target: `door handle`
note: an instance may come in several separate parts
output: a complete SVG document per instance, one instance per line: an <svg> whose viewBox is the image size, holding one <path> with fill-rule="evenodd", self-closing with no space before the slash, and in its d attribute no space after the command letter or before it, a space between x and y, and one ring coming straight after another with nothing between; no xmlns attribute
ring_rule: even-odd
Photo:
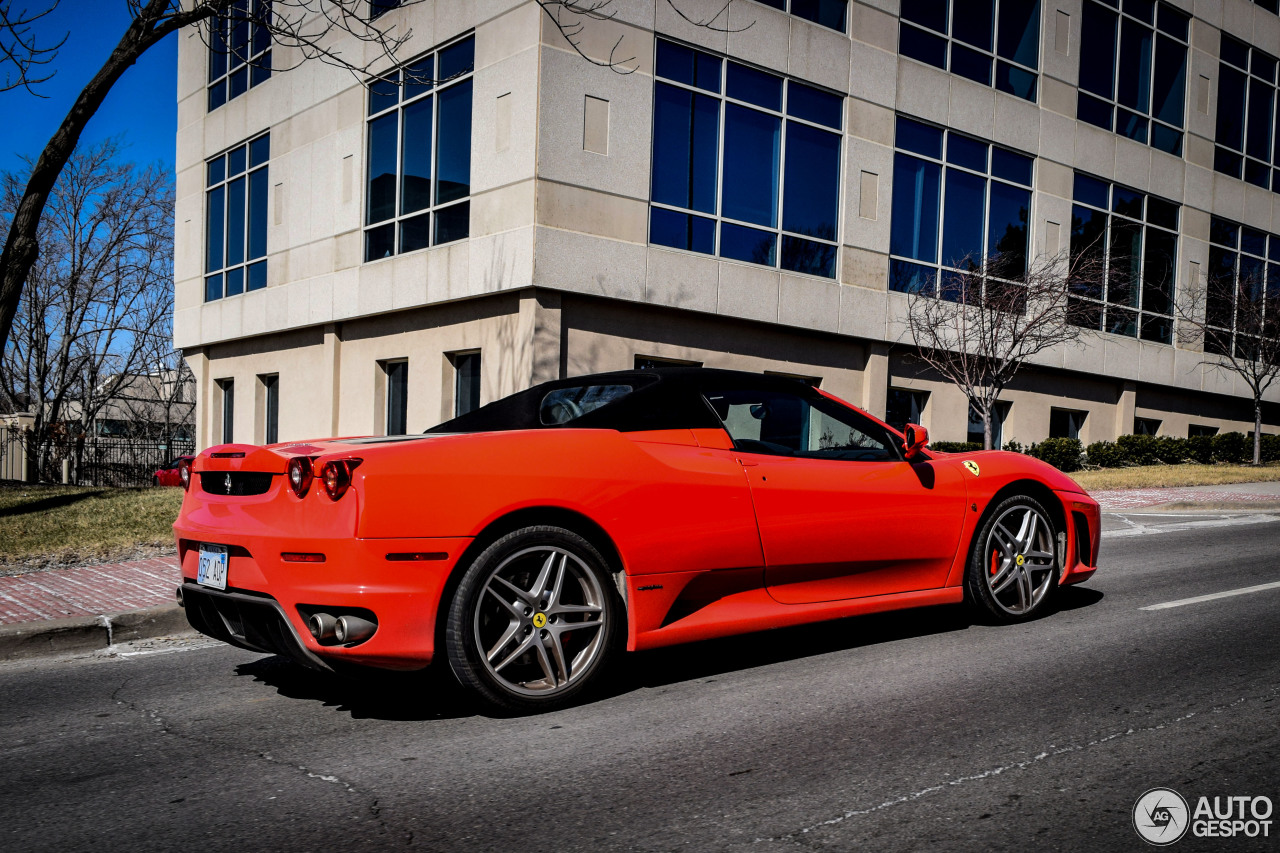
<svg viewBox="0 0 1280 853"><path fill-rule="evenodd" d="M759 463L754 461L748 461L738 457L737 461L744 467L753 467L758 466Z"/></svg>

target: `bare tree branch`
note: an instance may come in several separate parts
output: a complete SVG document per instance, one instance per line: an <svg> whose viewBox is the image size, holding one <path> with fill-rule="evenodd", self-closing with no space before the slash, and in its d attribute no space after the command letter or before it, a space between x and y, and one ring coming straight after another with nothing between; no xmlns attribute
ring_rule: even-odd
<svg viewBox="0 0 1280 853"><path fill-rule="evenodd" d="M911 290L907 295L904 336L908 336L918 358L965 394L973 410L984 422L984 449L993 448L993 420L1001 393L1026 362L1047 349L1076 342L1082 330L1077 304L1068 296L1068 281L1101 276L1100 262L1090 255L1071 260L1065 251L1057 256L1036 258L1020 275L1003 278L995 277L1009 261L999 256L968 258L958 264L960 270L944 270L942 281Z"/></svg>
<svg viewBox="0 0 1280 853"><path fill-rule="evenodd" d="M1253 465L1261 465L1262 398L1280 376L1280 292L1273 281L1268 289L1261 262L1251 269L1241 262L1239 270L1193 282L1176 304L1179 342L1191 346L1203 346L1205 357L1203 363L1212 370L1241 379L1250 390L1254 407L1254 436Z"/></svg>
<svg viewBox="0 0 1280 853"><path fill-rule="evenodd" d="M58 0L51 0L50 5L34 14L25 8L16 8L11 0L0 0L0 66L5 67L5 80L0 86L0 92L21 88L38 97L47 97L35 91L35 87L53 78L57 70L44 71L55 59L59 50L65 43L69 34L65 34L56 44L40 47L32 30L33 25L57 9Z"/></svg>

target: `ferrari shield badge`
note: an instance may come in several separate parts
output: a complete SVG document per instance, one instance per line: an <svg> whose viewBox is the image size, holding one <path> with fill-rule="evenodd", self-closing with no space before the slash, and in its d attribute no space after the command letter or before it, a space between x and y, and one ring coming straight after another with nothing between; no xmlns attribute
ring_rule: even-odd
<svg viewBox="0 0 1280 853"><path fill-rule="evenodd" d="M980 470L978 464L971 460L965 460L962 465L975 476L980 475Z"/></svg>

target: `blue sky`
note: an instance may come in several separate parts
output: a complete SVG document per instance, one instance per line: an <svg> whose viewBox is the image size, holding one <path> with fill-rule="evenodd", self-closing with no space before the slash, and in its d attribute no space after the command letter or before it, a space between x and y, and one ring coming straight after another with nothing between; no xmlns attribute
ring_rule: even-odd
<svg viewBox="0 0 1280 853"><path fill-rule="evenodd" d="M58 74L36 90L48 97L39 98L19 89L0 94L0 171L22 170L21 155L37 156L61 122L80 91L106 60L127 28L130 18L125 0L63 0L57 10L37 25L42 44L54 43L68 32L69 36L52 66ZM143 163L161 162L167 169L173 169L176 123L176 67L177 35L172 35L154 47L123 75L81 137L81 145L123 134L122 158ZM33 9L44 6L39 0L18 4Z"/></svg>

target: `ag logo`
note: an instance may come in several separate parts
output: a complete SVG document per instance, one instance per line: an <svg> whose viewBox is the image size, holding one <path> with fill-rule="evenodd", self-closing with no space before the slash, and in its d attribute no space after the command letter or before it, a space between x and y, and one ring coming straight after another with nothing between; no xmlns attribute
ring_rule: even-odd
<svg viewBox="0 0 1280 853"><path fill-rule="evenodd" d="M971 460L966 460L961 464L976 477L980 474L980 470L978 464Z"/></svg>
<svg viewBox="0 0 1280 853"><path fill-rule="evenodd" d="M1134 805L1132 816L1134 828L1143 840L1157 846L1167 846L1179 841L1185 834L1190 823L1187 803L1181 795L1169 788L1153 788L1142 795Z"/></svg>

